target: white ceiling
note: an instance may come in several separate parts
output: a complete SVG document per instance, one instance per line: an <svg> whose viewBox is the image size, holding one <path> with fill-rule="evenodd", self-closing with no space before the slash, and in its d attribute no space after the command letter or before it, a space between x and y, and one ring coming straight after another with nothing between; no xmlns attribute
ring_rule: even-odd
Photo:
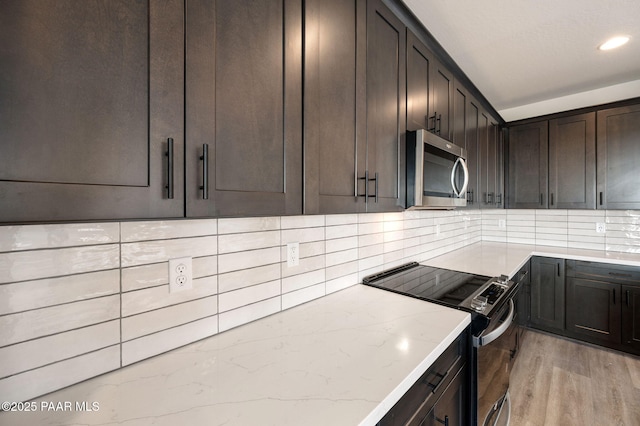
<svg viewBox="0 0 640 426"><path fill-rule="evenodd" d="M403 0L407 5L506 121L510 121L640 96L640 0ZM618 49L610 51L598 51L597 46L613 35L631 35L630 43Z"/></svg>

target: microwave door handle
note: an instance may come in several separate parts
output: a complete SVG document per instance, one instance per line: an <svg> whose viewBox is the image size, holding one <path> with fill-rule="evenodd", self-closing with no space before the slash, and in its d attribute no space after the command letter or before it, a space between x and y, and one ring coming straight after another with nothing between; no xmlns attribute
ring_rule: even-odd
<svg viewBox="0 0 640 426"><path fill-rule="evenodd" d="M460 164L462 165L464 173L464 181L463 186L460 192L460 194L465 194L469 183L469 171L466 162L463 158L459 158Z"/></svg>
<svg viewBox="0 0 640 426"><path fill-rule="evenodd" d="M460 193L457 191L455 181L456 173L459 163L461 159L462 158L458 157L453 166L451 170L451 177L450 175L451 181L451 186L456 197L460 197Z"/></svg>
<svg viewBox="0 0 640 426"><path fill-rule="evenodd" d="M451 171L451 185L455 195L458 197L465 193L468 185L469 178L469 174L468 169L466 163L462 157L458 157ZM462 187L460 191L457 191L455 182L456 172L459 165L462 165L464 174L464 182Z"/></svg>

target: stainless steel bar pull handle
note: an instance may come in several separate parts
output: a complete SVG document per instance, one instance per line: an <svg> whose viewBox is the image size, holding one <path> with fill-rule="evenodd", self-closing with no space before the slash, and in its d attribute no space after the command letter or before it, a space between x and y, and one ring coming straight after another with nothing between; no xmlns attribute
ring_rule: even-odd
<svg viewBox="0 0 640 426"><path fill-rule="evenodd" d="M378 172L375 173L375 177L372 179L369 178L369 172L365 170L365 176L357 179L365 181L365 190L364 194L357 194L358 198L359 196L365 197L365 203L368 203L368 198L374 198L374 202L377 203L378 199L379 192L378 177L379 177ZM374 181L375 188L374 191L375 191L374 195L369 195L369 182Z"/></svg>
<svg viewBox="0 0 640 426"><path fill-rule="evenodd" d="M167 190L167 199L174 199L174 138L167 138L167 149L166 153L167 159L167 184L165 187Z"/></svg>
<svg viewBox="0 0 640 426"><path fill-rule="evenodd" d="M449 426L449 419L448 415L445 415L444 420L440 419L437 417L435 418L437 422L438 422L445 425L445 426Z"/></svg>
<svg viewBox="0 0 640 426"><path fill-rule="evenodd" d="M375 179L375 192L374 199L375 203L378 203L379 195L379 175L376 171L374 181Z"/></svg>
<svg viewBox="0 0 640 426"><path fill-rule="evenodd" d="M442 114L439 114L437 119L436 120L436 133L439 134L441 133L441 128Z"/></svg>
<svg viewBox="0 0 640 426"><path fill-rule="evenodd" d="M202 198L206 200L209 199L208 182L208 144L203 144L202 156L198 157L203 161L202 168L202 178L203 184L199 187L202 191Z"/></svg>

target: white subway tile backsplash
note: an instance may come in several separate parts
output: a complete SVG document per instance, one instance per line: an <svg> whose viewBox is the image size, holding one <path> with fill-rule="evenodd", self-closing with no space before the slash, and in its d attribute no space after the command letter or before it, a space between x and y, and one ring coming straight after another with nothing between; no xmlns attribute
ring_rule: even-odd
<svg viewBox="0 0 640 426"><path fill-rule="evenodd" d="M115 295L76 302L7 315L0 317L0 347L86 326L119 318L120 314L120 295Z"/></svg>
<svg viewBox="0 0 640 426"><path fill-rule="evenodd" d="M353 249L336 252L328 253L326 255L326 268L333 266L343 263L346 263L358 260L358 248L353 248Z"/></svg>
<svg viewBox="0 0 640 426"><path fill-rule="evenodd" d="M166 262L139 266L126 268L121 269L121 288L123 292L125 292L167 284L169 279L168 274L168 263Z"/></svg>
<svg viewBox="0 0 640 426"><path fill-rule="evenodd" d="M217 221L214 219L201 219L197 220L148 221L121 222L121 234L122 242L134 242L150 240L162 240L192 237L198 237L217 234Z"/></svg>
<svg viewBox="0 0 640 426"><path fill-rule="evenodd" d="M217 236L206 236L204 237L197 237L166 240L158 240L133 243L123 243L121 246L122 267L127 267L168 261L170 259L190 256L195 257L209 256L217 254Z"/></svg>
<svg viewBox="0 0 640 426"><path fill-rule="evenodd" d="M279 296L249 305L230 311L219 314L219 331L222 332L230 329L270 315L280 311L281 309L281 296Z"/></svg>
<svg viewBox="0 0 640 426"><path fill-rule="evenodd" d="M0 397L7 401L25 401L33 398L42 395L119 368L120 364L120 345L115 345L110 347L35 369L0 380Z"/></svg>
<svg viewBox="0 0 640 426"><path fill-rule="evenodd" d="M342 225L349 224L358 224L358 214L340 214L338 215L329 215L325 216L325 220L326 226Z"/></svg>
<svg viewBox="0 0 640 426"><path fill-rule="evenodd" d="M120 229L118 223L86 223L78 224L32 225L0 226L0 252L32 250L106 244L119 242L119 235Z"/></svg>
<svg viewBox="0 0 640 426"><path fill-rule="evenodd" d="M333 239L327 239L326 244L326 252L329 253L341 251L351 249L358 248L358 236L352 236L350 237L341 238Z"/></svg>
<svg viewBox="0 0 640 426"><path fill-rule="evenodd" d="M238 252L242 252L250 250L266 248L278 246L281 244L280 231L266 231L260 232L222 235L218 237L218 253L221 254Z"/></svg>
<svg viewBox="0 0 640 426"><path fill-rule="evenodd" d="M223 273L251 268L280 262L281 260L280 247L273 247L264 249L254 250L243 252L218 255L218 269L219 273Z"/></svg>
<svg viewBox="0 0 640 426"><path fill-rule="evenodd" d="M104 271L31 281L20 282L11 284L0 285L0 315L14 313L41 308L49 306L104 296L119 293L120 289L120 274L118 269Z"/></svg>
<svg viewBox="0 0 640 426"><path fill-rule="evenodd" d="M218 275L219 281L219 292L222 293L262 283L281 279L281 267L280 262L268 265L235 271Z"/></svg>
<svg viewBox="0 0 640 426"><path fill-rule="evenodd" d="M311 286L290 293L282 294L282 309L287 309L318 298L325 296L326 293L324 280L322 283Z"/></svg>
<svg viewBox="0 0 640 426"><path fill-rule="evenodd" d="M293 276L287 277L282 279L282 294L298 290L306 287L324 282L326 278L325 269L319 269L317 270Z"/></svg>
<svg viewBox="0 0 640 426"><path fill-rule="evenodd" d="M150 357L202 339L214 335L218 333L218 317L215 315L210 317L205 318L179 326L171 328L133 340L122 343L122 365L125 366Z"/></svg>
<svg viewBox="0 0 640 426"><path fill-rule="evenodd" d="M232 233L236 233L257 232L262 231L277 230L281 229L280 223L281 217L252 217L250 218L240 218L218 219L218 234L222 235Z"/></svg>
<svg viewBox="0 0 640 426"><path fill-rule="evenodd" d="M328 240L347 237L354 237L358 235L358 224L346 224L348 225L331 226L326 228L326 239Z"/></svg>
<svg viewBox="0 0 640 426"><path fill-rule="evenodd" d="M193 288L175 293L169 293L169 288L168 284L166 285L128 292L121 294L121 309L123 317L134 315L144 312L169 306L214 295L218 293L218 276L211 276L192 280Z"/></svg>
<svg viewBox="0 0 640 426"><path fill-rule="evenodd" d="M278 296L282 293L280 280L273 281L243 288L229 292L223 293L219 295L219 311L224 312L239 308L240 307Z"/></svg>
<svg viewBox="0 0 640 426"><path fill-rule="evenodd" d="M218 296L214 296L206 297L131 316L122 318L122 343L139 337L151 334L211 316L218 313Z"/></svg>
<svg viewBox="0 0 640 426"><path fill-rule="evenodd" d="M282 230L282 244L285 244L293 242L297 242L301 243L305 242L324 241L325 237L325 227L317 227L315 228L301 228Z"/></svg>
<svg viewBox="0 0 640 426"><path fill-rule="evenodd" d="M0 378L16 374L39 367L100 349L120 343L120 319L86 327L0 348Z"/></svg>
<svg viewBox="0 0 640 426"><path fill-rule="evenodd" d="M357 272L348 275L342 276L338 278L332 279L327 278L326 285L326 295L349 287L355 285L359 284L358 276Z"/></svg>
<svg viewBox="0 0 640 426"><path fill-rule="evenodd" d="M327 281L332 280L346 276L350 275L357 274L358 270L358 261L349 262L327 267L325 272Z"/></svg>
<svg viewBox="0 0 640 426"><path fill-rule="evenodd" d="M281 229L305 228L316 227L325 227L325 216L321 215L309 215L307 216L283 216L281 219Z"/></svg>
<svg viewBox="0 0 640 426"><path fill-rule="evenodd" d="M295 266L289 267L286 262L282 262L282 275L283 279L289 277L321 269L324 270L325 266L325 255L317 256L299 259L299 265Z"/></svg>
<svg viewBox="0 0 640 426"><path fill-rule="evenodd" d="M119 258L119 246L115 243L106 245L66 248L16 252L0 253L0 284L20 281L35 280L43 278L55 277L116 268L120 267Z"/></svg>

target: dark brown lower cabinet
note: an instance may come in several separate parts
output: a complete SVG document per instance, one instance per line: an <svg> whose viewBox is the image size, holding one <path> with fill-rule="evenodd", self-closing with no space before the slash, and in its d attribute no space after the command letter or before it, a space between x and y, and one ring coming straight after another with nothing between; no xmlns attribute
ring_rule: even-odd
<svg viewBox="0 0 640 426"><path fill-rule="evenodd" d="M565 276L565 260L535 257L531 261L531 315L528 325L532 327L575 339L630 353L640 355L640 267L571 260L566 260L566 278Z"/></svg>
<svg viewBox="0 0 640 426"><path fill-rule="evenodd" d="M621 286L623 299L622 304L622 344L624 348L633 353L640 354L640 285L636 286Z"/></svg>
<svg viewBox="0 0 640 426"><path fill-rule="evenodd" d="M465 425L469 423L469 412L465 404L468 399L469 388L466 384L468 381L468 367L460 369L455 377L449 384L442 395L433 408L426 417L419 425L423 426L454 425Z"/></svg>
<svg viewBox="0 0 640 426"><path fill-rule="evenodd" d="M621 342L621 306L623 301L621 297L621 285L607 282L578 278L568 277L566 281L566 327L567 335L594 343L607 344L616 344Z"/></svg>
<svg viewBox="0 0 640 426"><path fill-rule="evenodd" d="M377 426L416 426L445 424L452 425L469 425L471 421L471 383L470 376L471 372L469 359L471 346L469 330L467 328L445 351L378 423Z"/></svg>
<svg viewBox="0 0 640 426"><path fill-rule="evenodd" d="M531 303L530 324L534 327L553 332L564 332L565 310L565 263L564 259L560 259L541 257L534 257L531 262Z"/></svg>

